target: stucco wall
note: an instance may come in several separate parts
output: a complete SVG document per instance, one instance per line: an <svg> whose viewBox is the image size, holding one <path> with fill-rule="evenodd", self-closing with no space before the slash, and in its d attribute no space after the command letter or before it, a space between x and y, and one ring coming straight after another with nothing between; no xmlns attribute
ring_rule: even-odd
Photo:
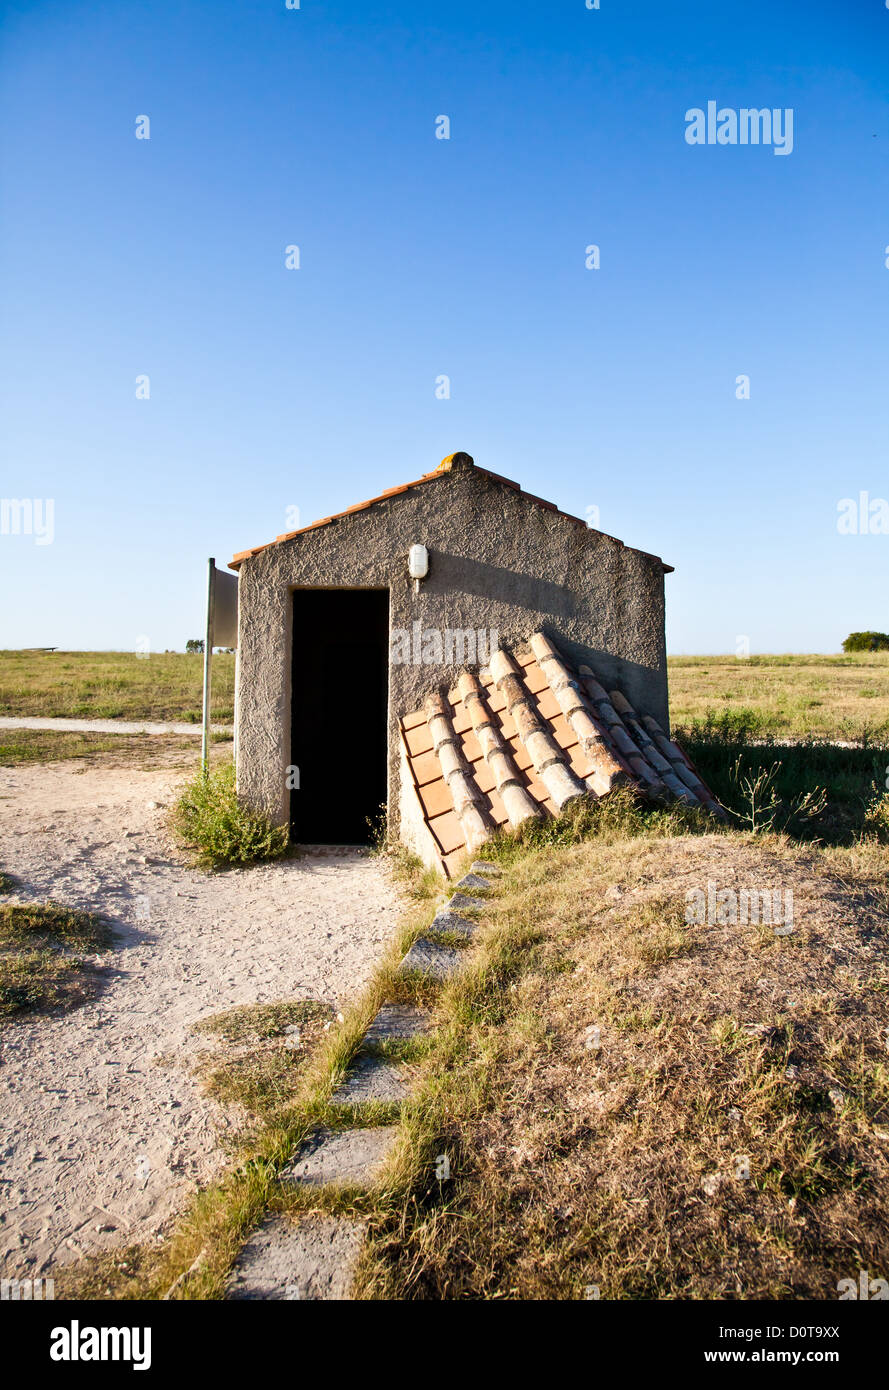
<svg viewBox="0 0 889 1390"><path fill-rule="evenodd" d="M409 630L418 619L424 629L495 629L502 645L518 645L538 627L553 634L575 662L588 661L605 683L616 682L641 711L652 714L668 727L662 562L543 508L510 487L469 466L462 466L356 513L263 550L241 563L239 596L238 787L247 800L283 824L289 813L283 772L290 758L290 699L293 589L297 587L384 587L390 590L390 627ZM399 717L419 707L430 689L453 682L461 666L391 664L389 704L389 806L396 817L399 805ZM416 594L407 573L407 552L414 542L427 546L431 570ZM309 679L312 652L303 654Z"/></svg>

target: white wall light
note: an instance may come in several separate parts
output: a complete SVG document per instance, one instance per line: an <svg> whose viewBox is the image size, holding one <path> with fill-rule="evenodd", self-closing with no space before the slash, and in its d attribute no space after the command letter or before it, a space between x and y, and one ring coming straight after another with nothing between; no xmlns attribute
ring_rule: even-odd
<svg viewBox="0 0 889 1390"><path fill-rule="evenodd" d="M408 568L410 577L414 580L414 589L418 594L421 580L427 577L429 569L429 557L427 548L421 544L416 544L411 546L408 557Z"/></svg>

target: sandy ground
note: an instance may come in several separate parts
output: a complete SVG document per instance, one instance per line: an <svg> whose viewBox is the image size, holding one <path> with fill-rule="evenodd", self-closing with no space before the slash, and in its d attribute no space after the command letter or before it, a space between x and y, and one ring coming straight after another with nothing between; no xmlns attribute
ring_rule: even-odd
<svg viewBox="0 0 889 1390"><path fill-rule="evenodd" d="M201 737L202 725L192 723L148 721L138 722L115 719L99 720L47 717L22 717L0 716L0 729L21 729L51 732L138 733L155 735L174 734ZM231 726L210 724L211 732L232 734Z"/></svg>
<svg viewBox="0 0 889 1390"><path fill-rule="evenodd" d="M103 982L100 996L65 1015L12 1022L0 1030L0 1266L4 1275L43 1273L84 1253L156 1237L196 1184L207 1182L225 1163L219 1140L227 1119L200 1091L191 1070L197 1053L208 1045L190 1033L194 1021L238 1005L310 996L341 1005L365 983L396 922L397 898L384 866L354 850L317 850L289 862L208 875L177 862L164 829L165 808L182 772L55 764L0 769L0 864L18 880L15 896L56 901L105 914L117 929L116 949L101 959Z"/></svg>

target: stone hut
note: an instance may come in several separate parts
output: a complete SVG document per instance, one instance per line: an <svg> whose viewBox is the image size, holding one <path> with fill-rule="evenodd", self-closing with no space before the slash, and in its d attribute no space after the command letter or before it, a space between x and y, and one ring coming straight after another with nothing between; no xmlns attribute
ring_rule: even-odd
<svg viewBox="0 0 889 1390"><path fill-rule="evenodd" d="M418 479L238 555L230 563L239 574L239 631L236 715L238 793L304 843L367 843L368 821L387 809L390 829L425 859L449 874L499 826L557 813L580 795L603 795L624 780L648 794L711 804L710 795L669 737L664 622L664 564L658 557L629 547L458 453Z"/></svg>

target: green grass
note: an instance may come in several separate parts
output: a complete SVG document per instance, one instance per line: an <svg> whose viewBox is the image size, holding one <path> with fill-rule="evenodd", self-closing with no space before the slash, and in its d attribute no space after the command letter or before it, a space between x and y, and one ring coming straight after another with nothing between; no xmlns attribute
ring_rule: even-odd
<svg viewBox="0 0 889 1390"><path fill-rule="evenodd" d="M886 785L889 772L889 734L881 741L844 749L814 736L789 742L755 733L744 721L727 715L718 720L708 719L685 728L674 727L674 735L692 759L702 777L723 805L733 813L735 823L750 829L785 831L801 839L848 845L863 833L889 840L889 796Z"/></svg>
<svg viewBox="0 0 889 1390"><path fill-rule="evenodd" d="M94 964L84 959L84 955L101 953L110 949L112 942L111 928L103 918L50 903L42 904L7 902L0 905L0 1018L8 1019L17 1015L74 1007L91 995L97 981Z"/></svg>
<svg viewBox="0 0 889 1390"><path fill-rule="evenodd" d="M293 1103L301 1074L308 1060L337 1017L331 1006L315 999L238 1007L202 1021L194 1028L196 1032L214 1040L215 1049L204 1057L198 1070L206 1092L222 1105L237 1105L247 1112L251 1124L275 1125L279 1114ZM236 1142L244 1144L251 1129L247 1128L236 1134Z"/></svg>
<svg viewBox="0 0 889 1390"><path fill-rule="evenodd" d="M133 653L0 650L0 713L9 716L24 716L201 722L203 656L178 653L159 653L141 657ZM231 723L233 716L234 680L234 655L222 653L213 656L212 717L215 723Z"/></svg>
<svg viewBox="0 0 889 1390"><path fill-rule="evenodd" d="M812 737L823 739L856 739L869 732L872 737L889 738L889 652L836 655L762 655L741 659L731 656L675 656L668 659L672 723L683 726L725 716L739 720L751 736Z"/></svg>
<svg viewBox="0 0 889 1390"><path fill-rule="evenodd" d="M268 818L251 810L236 796L234 767L230 762L205 776L200 771L182 790L171 814L171 825L185 847L191 851L196 863L204 867L222 867L279 858L287 851L289 828L273 826Z"/></svg>

